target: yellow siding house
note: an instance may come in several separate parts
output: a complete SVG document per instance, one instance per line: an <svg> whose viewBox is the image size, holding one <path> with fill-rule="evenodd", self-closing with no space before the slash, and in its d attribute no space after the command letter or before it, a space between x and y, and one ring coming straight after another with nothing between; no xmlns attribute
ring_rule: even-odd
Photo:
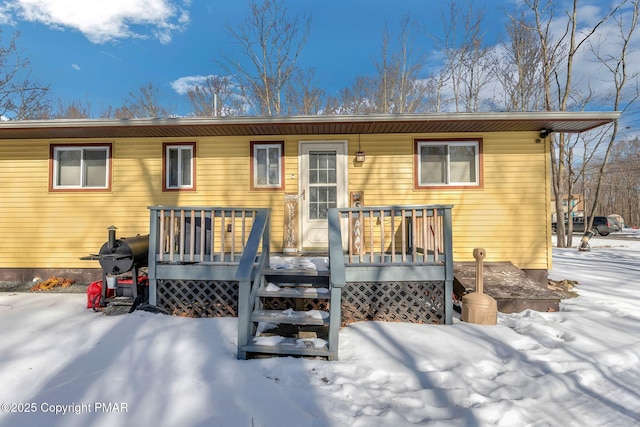
<svg viewBox="0 0 640 427"><path fill-rule="evenodd" d="M327 250L327 207L347 207L357 202L365 206L452 204L454 261L473 261L472 248L485 247L488 261L508 261L539 276L551 268L549 132L582 132L615 121L620 115L614 112L558 113L451 113L396 115L187 118L123 120L1 121L0 127L0 281L30 281L34 276L47 277L55 274L87 281L101 277L98 262L79 259L98 250L107 238L107 226L116 225L118 237L149 233L149 206L202 206L272 208L270 239L275 252L315 253Z"/></svg>

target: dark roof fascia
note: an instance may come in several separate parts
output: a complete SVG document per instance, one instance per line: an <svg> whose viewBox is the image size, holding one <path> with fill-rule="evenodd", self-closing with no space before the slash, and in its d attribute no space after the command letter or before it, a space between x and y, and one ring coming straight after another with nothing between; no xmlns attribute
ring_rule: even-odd
<svg viewBox="0 0 640 427"><path fill-rule="evenodd" d="M165 137L298 135L339 134L419 133L510 132L538 131L544 129L557 132L580 133L612 122L620 117L620 112L534 112L530 113L444 113L364 115L264 116L202 117L150 119L97 119L6 121L0 122L0 139L113 138Z"/></svg>

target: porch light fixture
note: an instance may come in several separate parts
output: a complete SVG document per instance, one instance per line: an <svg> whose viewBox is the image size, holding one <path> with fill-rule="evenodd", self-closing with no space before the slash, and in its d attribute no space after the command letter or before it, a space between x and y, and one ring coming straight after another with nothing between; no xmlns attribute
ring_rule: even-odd
<svg viewBox="0 0 640 427"><path fill-rule="evenodd" d="M355 161L358 162L362 163L365 162L366 156L364 152L361 150L360 133L358 136L358 150L356 154Z"/></svg>
<svg viewBox="0 0 640 427"><path fill-rule="evenodd" d="M543 129L540 130L540 138L545 138L550 135L553 131L552 130L543 128Z"/></svg>

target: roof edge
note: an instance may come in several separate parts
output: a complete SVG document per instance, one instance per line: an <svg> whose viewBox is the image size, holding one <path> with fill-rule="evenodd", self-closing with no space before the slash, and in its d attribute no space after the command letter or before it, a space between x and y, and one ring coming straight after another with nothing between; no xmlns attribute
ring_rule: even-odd
<svg viewBox="0 0 640 427"><path fill-rule="evenodd" d="M70 128L174 126L219 125L245 125L346 123L421 122L438 122L442 121L457 122L481 121L483 122L498 121L538 120L543 121L560 120L571 120L575 121L588 120L598 120L606 122L613 122L621 116L621 111L604 112L600 111L584 112L494 112L472 113L427 113L393 114L341 115L262 116L229 116L207 117L147 118L135 119L69 119L0 121L0 129L47 128Z"/></svg>

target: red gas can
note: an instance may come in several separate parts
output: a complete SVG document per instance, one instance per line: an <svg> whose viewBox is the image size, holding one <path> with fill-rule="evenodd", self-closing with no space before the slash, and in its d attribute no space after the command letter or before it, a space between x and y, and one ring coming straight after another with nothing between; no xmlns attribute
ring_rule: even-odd
<svg viewBox="0 0 640 427"><path fill-rule="evenodd" d="M100 302L102 290L102 286L103 282L101 281L97 281L90 284L87 288L87 308L100 308ZM113 297L114 291L113 289L107 289L107 297Z"/></svg>

